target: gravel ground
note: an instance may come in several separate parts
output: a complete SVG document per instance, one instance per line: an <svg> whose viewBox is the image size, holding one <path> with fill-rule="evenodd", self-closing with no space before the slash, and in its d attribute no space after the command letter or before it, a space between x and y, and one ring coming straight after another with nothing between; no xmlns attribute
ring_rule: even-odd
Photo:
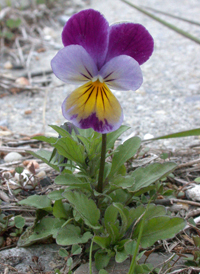
<svg viewBox="0 0 200 274"><path fill-rule="evenodd" d="M151 134L157 136L190 129L200 127L199 113L200 111L200 45L178 34L138 11L119 0L105 0L97 1L93 0L89 6L103 13L110 23L121 21L129 21L142 24L148 29L154 39L155 45L155 49L153 54L149 61L142 65L142 69L144 77L144 82L140 89L135 92L129 91L128 92L118 91L114 92L123 107L125 116L124 123L131 127L127 134L135 133L143 138L147 134ZM57 78L52 75L52 83L44 90L33 95L29 92L25 92L15 95L6 96L0 99L0 125L5 125L11 130L16 133L34 134L39 132L48 133L50 130L47 125L50 124L60 124L64 122L61 112L60 106L65 97L74 89L74 86L68 85L63 85ZM143 5L167 12L192 20L198 20L200 12L199 0L169 0L164 2L156 0L142 0ZM51 36L52 38L48 51L38 54L38 61L32 60L29 68L32 72L40 69L44 70L50 68L49 62L61 46L60 35L63 27L60 26L52 30ZM156 15L184 30L189 32L195 36L200 38L200 27L163 15L157 14ZM200 140L196 137L195 139L190 138L162 141L155 144L159 146L175 147L188 146ZM20 75L21 72L8 71L12 75ZM133 0L134 4L139 5L141 0ZM30 114L25 114L25 110L32 110Z"/></svg>

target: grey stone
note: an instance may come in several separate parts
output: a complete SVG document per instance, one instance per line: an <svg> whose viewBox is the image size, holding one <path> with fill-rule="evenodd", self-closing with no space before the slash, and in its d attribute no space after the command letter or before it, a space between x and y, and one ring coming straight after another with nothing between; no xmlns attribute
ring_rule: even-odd
<svg viewBox="0 0 200 274"><path fill-rule="evenodd" d="M0 262L1 260L0 269L0 273L5 273L4 271L6 266L10 266L13 267L19 271L19 273L23 274L27 273L30 269L35 272L30 273L43 273L43 271L52 271L57 268L59 269L62 268L66 261L58 255L58 251L59 247L55 244L50 244L48 245L38 245L32 246L25 248L20 248L18 247L6 250L0 252Z"/></svg>
<svg viewBox="0 0 200 274"><path fill-rule="evenodd" d="M8 153L4 158L4 161L7 162L12 162L20 160L22 157L22 155L16 152L12 152Z"/></svg>

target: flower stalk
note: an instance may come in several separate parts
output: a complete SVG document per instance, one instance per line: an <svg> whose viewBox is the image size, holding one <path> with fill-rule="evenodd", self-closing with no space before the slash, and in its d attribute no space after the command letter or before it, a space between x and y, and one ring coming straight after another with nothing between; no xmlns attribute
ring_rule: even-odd
<svg viewBox="0 0 200 274"><path fill-rule="evenodd" d="M100 193L104 192L103 191L103 185L104 169L105 165L106 149L106 134L102 134L102 142L101 155L100 164L99 175L98 180L97 191Z"/></svg>

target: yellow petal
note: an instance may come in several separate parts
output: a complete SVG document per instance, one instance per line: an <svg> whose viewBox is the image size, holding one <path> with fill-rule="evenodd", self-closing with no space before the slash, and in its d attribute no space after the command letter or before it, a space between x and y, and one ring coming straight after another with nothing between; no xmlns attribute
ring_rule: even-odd
<svg viewBox="0 0 200 274"><path fill-rule="evenodd" d="M91 127L95 130L102 133L106 133L117 129L121 124L123 119L123 115L121 107L118 101L109 89L105 83L102 83L98 80L94 82L91 81L78 88L69 95L65 100L62 107L64 117L73 122L77 126L81 128L87 128Z"/></svg>

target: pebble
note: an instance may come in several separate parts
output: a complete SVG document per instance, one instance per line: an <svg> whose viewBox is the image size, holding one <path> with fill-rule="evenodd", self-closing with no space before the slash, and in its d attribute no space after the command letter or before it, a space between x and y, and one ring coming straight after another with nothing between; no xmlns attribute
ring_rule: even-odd
<svg viewBox="0 0 200 274"><path fill-rule="evenodd" d="M153 135L149 133L148 133L144 135L143 139L146 140L154 138L154 135Z"/></svg>
<svg viewBox="0 0 200 274"><path fill-rule="evenodd" d="M25 110L24 113L25 115L29 115L32 114L32 110Z"/></svg>
<svg viewBox="0 0 200 274"><path fill-rule="evenodd" d="M200 185L196 185L196 186L190 189L186 190L186 197L194 201L200 201Z"/></svg>
<svg viewBox="0 0 200 274"><path fill-rule="evenodd" d="M7 69L12 69L13 67L12 63L9 61L8 61L4 63L4 68Z"/></svg>
<svg viewBox="0 0 200 274"><path fill-rule="evenodd" d="M17 78L15 82L17 83L15 84L18 84L22 86L26 86L30 85L30 83L28 79L24 77L21 77Z"/></svg>
<svg viewBox="0 0 200 274"><path fill-rule="evenodd" d="M44 27L43 31L44 35L44 39L48 41L48 40L52 40L51 39L56 37L58 35L56 33L52 28L48 27Z"/></svg>
<svg viewBox="0 0 200 274"><path fill-rule="evenodd" d="M41 178L42 179L46 177L46 172L43 170L42 170L36 174L37 179L38 178Z"/></svg>
<svg viewBox="0 0 200 274"><path fill-rule="evenodd" d="M5 202L10 202L10 200L7 194L4 192L0 190L0 199L4 201Z"/></svg>
<svg viewBox="0 0 200 274"><path fill-rule="evenodd" d="M8 153L4 158L4 161L7 163L17 161L21 159L22 159L22 155L16 152L12 152Z"/></svg>

